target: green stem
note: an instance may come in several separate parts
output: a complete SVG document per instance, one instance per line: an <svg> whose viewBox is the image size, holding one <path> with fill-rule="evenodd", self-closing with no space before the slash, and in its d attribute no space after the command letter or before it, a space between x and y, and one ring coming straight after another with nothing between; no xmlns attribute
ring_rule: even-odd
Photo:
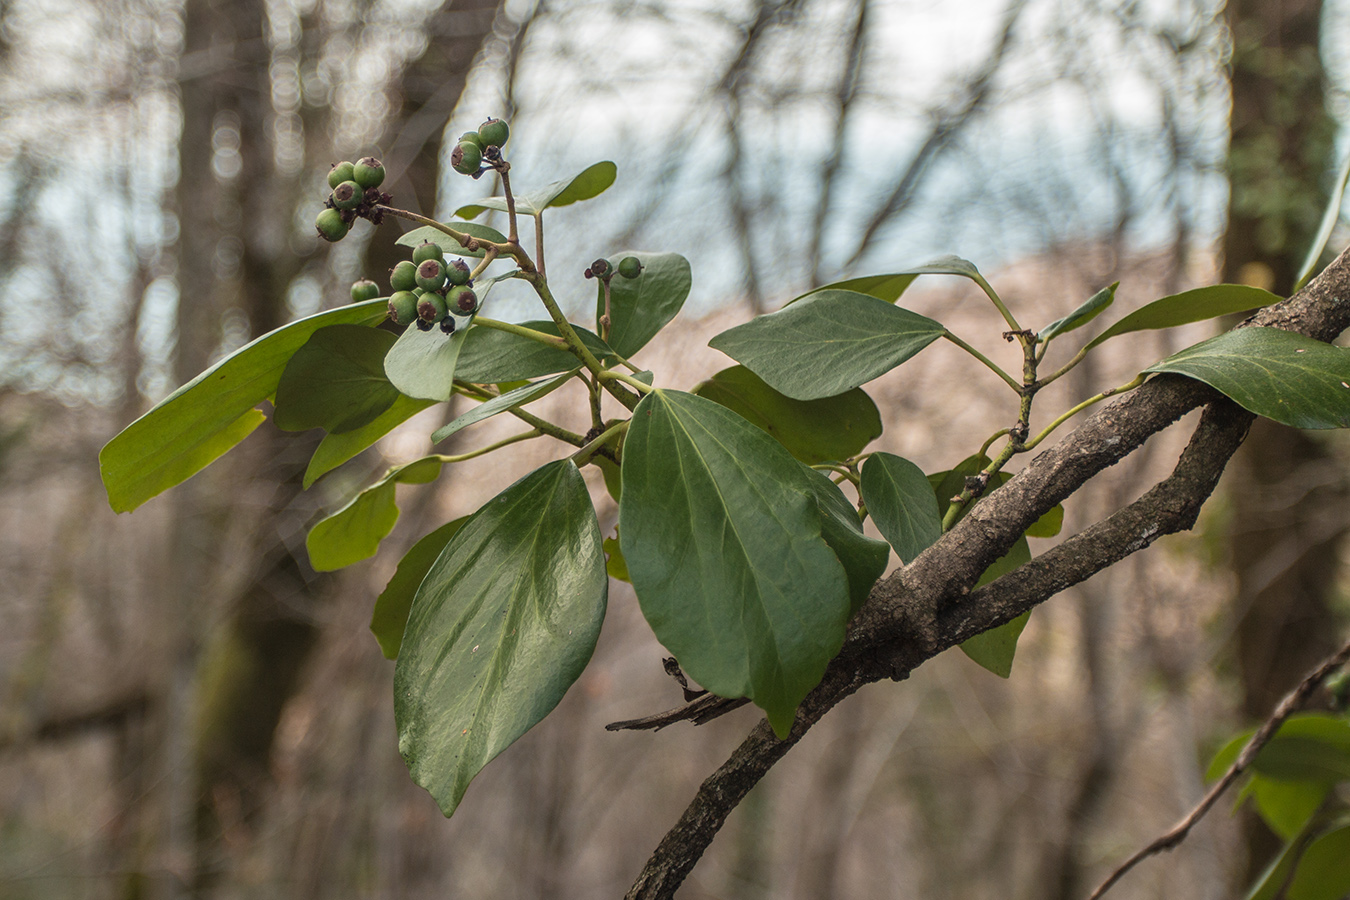
<svg viewBox="0 0 1350 900"><path fill-rule="evenodd" d="M611 292L610 279L606 277L602 279L604 298L604 312L600 320L602 340L608 343L609 339L611 320Z"/></svg>
<svg viewBox="0 0 1350 900"><path fill-rule="evenodd" d="M508 238L508 243L519 247L518 228L514 197L510 185L508 173L511 165L503 159L498 169L502 182L504 194L506 201L509 227Z"/></svg>
<svg viewBox="0 0 1350 900"><path fill-rule="evenodd" d="M573 462L579 467L586 465L595 454L617 436L623 434L628 430L631 419L617 423L603 432L572 455Z"/></svg>
<svg viewBox="0 0 1350 900"><path fill-rule="evenodd" d="M542 210L535 213L533 217L534 219L536 235L536 262L541 278L545 277L544 239L543 234L543 227Z"/></svg>
<svg viewBox="0 0 1350 900"><path fill-rule="evenodd" d="M503 253L515 259L523 272L533 274L536 270L534 263L517 243L501 244L461 232L435 220L410 211L379 204L376 209L388 214L431 227L453 238L466 250L474 252L480 249L487 250L495 247L499 254Z"/></svg>
<svg viewBox="0 0 1350 900"><path fill-rule="evenodd" d="M603 428L603 419L601 403L601 390L598 379L593 378L587 379L582 374L580 377L586 382L590 399L592 422L594 428Z"/></svg>
<svg viewBox="0 0 1350 900"><path fill-rule="evenodd" d="M512 415L546 435L577 447L583 446L586 442L583 436L518 408L506 410ZM480 401L492 399L500 395L470 383L457 380L453 383L455 392Z"/></svg>
<svg viewBox="0 0 1350 900"><path fill-rule="evenodd" d="M584 344L571 324L563 314L546 281L536 273L526 273L523 277L531 283L567 344L567 348L590 370L593 376L599 377L604 388L629 410L634 409L640 399L636 394L612 382L627 380L627 376L608 371ZM650 387L643 383L642 391L649 391Z"/></svg>
<svg viewBox="0 0 1350 900"><path fill-rule="evenodd" d="M543 432L535 427L529 431L517 434L473 451L455 455L436 455L442 463L455 463L464 461L484 455L506 446L536 437L543 436Z"/></svg>
<svg viewBox="0 0 1350 900"><path fill-rule="evenodd" d="M1083 361L1089 351L1090 347L1085 347L1060 368L1042 379L1037 384L1038 388L1043 387L1051 383L1066 374Z"/></svg>
<svg viewBox="0 0 1350 900"><path fill-rule="evenodd" d="M1129 391L1143 384L1147 375L1141 374L1126 384L1102 392L1083 401L1062 414L1054 420L1044 429L1024 445L1024 450L1032 450L1062 424L1070 418L1083 410L1112 396Z"/></svg>
<svg viewBox="0 0 1350 900"><path fill-rule="evenodd" d="M617 381L622 382L635 389L638 393L643 394L649 393L655 389L653 387L631 376L612 370L603 370L599 376L602 384L607 384L612 381Z"/></svg>
<svg viewBox="0 0 1350 900"><path fill-rule="evenodd" d="M1004 428L996 432L987 439L981 447L978 455L982 458L986 456L990 447L999 438L1010 434L1010 429Z"/></svg>
<svg viewBox="0 0 1350 900"><path fill-rule="evenodd" d="M489 247L481 261L473 269L470 274L471 281L477 278L488 266L492 262L496 259L499 253L498 249L495 245Z"/></svg>
<svg viewBox="0 0 1350 900"><path fill-rule="evenodd" d="M944 328L942 336L973 356L1001 378L1015 391L1021 393L1022 385L1000 367L979 351L948 330Z"/></svg>
<svg viewBox="0 0 1350 900"><path fill-rule="evenodd" d="M541 332L519 325L496 320L477 315L473 320L474 324L517 335L557 349L570 350L570 346L566 340L560 337Z"/></svg>
<svg viewBox="0 0 1350 900"><path fill-rule="evenodd" d="M996 292L983 276L978 274L973 276L976 282L991 300L1005 320L1012 332L1021 332L1022 330L1015 318ZM1024 335L1019 335L1019 339L1025 343L1026 339Z"/></svg>

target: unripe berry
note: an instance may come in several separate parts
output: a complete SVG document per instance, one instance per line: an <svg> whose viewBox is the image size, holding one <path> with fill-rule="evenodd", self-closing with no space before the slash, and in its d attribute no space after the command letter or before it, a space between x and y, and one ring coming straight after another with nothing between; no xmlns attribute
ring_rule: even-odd
<svg viewBox="0 0 1350 900"><path fill-rule="evenodd" d="M349 231L349 224L345 222L337 209L324 209L318 214L315 223L319 236L330 242L340 241Z"/></svg>
<svg viewBox="0 0 1350 900"><path fill-rule="evenodd" d="M338 209L343 210L355 209L363 200L363 189L354 181L344 181L334 188L332 194L333 205Z"/></svg>
<svg viewBox="0 0 1350 900"><path fill-rule="evenodd" d="M427 291L438 291L445 285L446 279L445 267L440 260L428 259L418 264L416 277L417 285Z"/></svg>
<svg viewBox="0 0 1350 900"><path fill-rule="evenodd" d="M453 316L448 315L440 321L440 327L443 333L450 335L455 331L456 324Z"/></svg>
<svg viewBox="0 0 1350 900"><path fill-rule="evenodd" d="M594 278L607 278L613 274L613 266L607 259L601 258L591 263L589 270Z"/></svg>
<svg viewBox="0 0 1350 900"><path fill-rule="evenodd" d="M451 165L457 172L467 175L476 174L480 169L482 158L482 150L474 142L464 141L457 144L451 155Z"/></svg>
<svg viewBox="0 0 1350 900"><path fill-rule="evenodd" d="M485 149L486 145L478 132L474 131L469 131L460 136L458 142L469 142L478 146L480 150Z"/></svg>
<svg viewBox="0 0 1350 900"><path fill-rule="evenodd" d="M435 292L426 292L417 302L417 314L420 319L429 323L434 324L444 318L448 313L448 308L445 299Z"/></svg>
<svg viewBox="0 0 1350 900"><path fill-rule="evenodd" d="M410 291L417 286L417 266L409 260L402 260L394 267L390 275L390 286L393 291Z"/></svg>
<svg viewBox="0 0 1350 900"><path fill-rule="evenodd" d="M340 184L346 181L350 181L354 179L354 165L350 162L345 161L334 164L328 175L328 182L330 189L334 189Z"/></svg>
<svg viewBox="0 0 1350 900"><path fill-rule="evenodd" d="M622 277L629 279L633 279L639 277L643 268L639 259L635 257L630 256L622 259L618 265L617 270Z"/></svg>
<svg viewBox="0 0 1350 900"><path fill-rule="evenodd" d="M440 261L444 261L445 257L444 252L440 246L433 242L428 241L419 245L415 249L412 256L412 260L415 264L419 264L429 259L434 259Z"/></svg>
<svg viewBox="0 0 1350 900"><path fill-rule="evenodd" d="M398 324L407 325L417 318L417 311L418 298L408 291L399 291L391 296L389 302L390 317Z"/></svg>
<svg viewBox="0 0 1350 900"><path fill-rule="evenodd" d="M458 315L470 315L478 309L478 298L472 289L465 287L461 287L449 294L449 300Z"/></svg>
<svg viewBox="0 0 1350 900"><path fill-rule="evenodd" d="M497 118L489 118L479 126L478 133L485 146L493 146L502 147L507 142L509 135L509 128L506 122Z"/></svg>
<svg viewBox="0 0 1350 900"><path fill-rule="evenodd" d="M461 260L456 259L446 264L446 270L447 280L450 285L459 286L466 284L470 278L470 270L467 264Z"/></svg>
<svg viewBox="0 0 1350 900"><path fill-rule="evenodd" d="M362 302L372 300L376 298L380 295L380 289L376 283L367 279L362 279L353 283L351 287L351 297L353 302Z"/></svg>
<svg viewBox="0 0 1350 900"><path fill-rule="evenodd" d="M381 184L385 177L385 170L380 160L373 157L367 157L358 161L354 166L353 179L362 189L375 188Z"/></svg>

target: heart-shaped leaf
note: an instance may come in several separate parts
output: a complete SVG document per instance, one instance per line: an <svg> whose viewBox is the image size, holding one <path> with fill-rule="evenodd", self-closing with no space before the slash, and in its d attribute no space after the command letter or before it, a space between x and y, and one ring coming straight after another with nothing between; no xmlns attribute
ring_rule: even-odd
<svg viewBox="0 0 1350 900"><path fill-rule="evenodd" d="M487 253L485 249L468 250L456 239L432 226L424 226L405 233L396 240L395 244L414 248L425 242L436 244L446 253L472 258L482 258ZM507 237L491 227L471 222L457 222L449 225L455 230L481 240L498 244L507 244Z"/></svg>
<svg viewBox="0 0 1350 900"><path fill-rule="evenodd" d="M388 409L371 422L355 430L339 434L328 434L321 441L310 460L303 479L303 486L306 490L321 477L359 454L395 428L419 412L433 405L436 401L412 398L399 394Z"/></svg>
<svg viewBox="0 0 1350 900"><path fill-rule="evenodd" d="M617 167L612 161L602 161L591 166L574 176L551 183L541 188L515 196L517 214L534 216L545 209L565 206L580 201L590 199L603 192L616 181ZM472 219L489 210L507 211L506 197L486 198L461 207L454 214L457 218Z"/></svg>
<svg viewBox="0 0 1350 900"><path fill-rule="evenodd" d="M317 330L293 355L283 372L276 391L274 421L278 428L287 431L300 431L322 427L331 434L350 432L370 423L391 407L399 393L384 374L384 357L398 339L391 332L355 325L333 325Z"/></svg>
<svg viewBox="0 0 1350 900"><path fill-rule="evenodd" d="M781 393L798 400L810 400L839 395L873 379L911 358L945 333L942 324L869 295L846 291L822 291L772 314L765 315L716 335L708 344L735 359Z"/></svg>
<svg viewBox="0 0 1350 900"><path fill-rule="evenodd" d="M861 470L861 495L874 522L901 560L907 564L940 537L942 530L942 518L933 489L924 473L910 461L888 453L878 452L868 457Z"/></svg>
<svg viewBox="0 0 1350 900"><path fill-rule="evenodd" d="M1040 342L1047 342L1058 335L1074 330L1085 325L1106 309L1113 303L1115 292L1119 285L1118 281L1095 294L1066 316L1054 321L1039 332Z"/></svg>
<svg viewBox="0 0 1350 900"><path fill-rule="evenodd" d="M480 404L436 431L431 438L433 444L438 443L469 425L541 398L562 385L575 374L576 368L557 377L515 389Z"/></svg>
<svg viewBox="0 0 1350 900"><path fill-rule="evenodd" d="M799 460L809 465L835 460L845 460L859 453L882 433L882 424L876 405L866 393L857 388L834 397L808 401L795 400L775 390L744 366L734 366L714 374L711 378L695 387L692 392L727 407L770 434L781 443Z"/></svg>
<svg viewBox="0 0 1350 900"><path fill-rule="evenodd" d="M469 330L458 360L455 377L474 384L496 384L529 379L571 370L578 365L578 358L566 350L552 348L535 340L515 334L486 327L476 327ZM583 344L602 360L613 355L613 351L596 335L584 328L573 325ZM528 321L520 324L530 329L558 337L558 327L551 321Z"/></svg>
<svg viewBox="0 0 1350 900"><path fill-rule="evenodd" d="M306 545L312 567L317 571L333 571L374 556L381 542L392 530L400 514L395 501L396 483L420 484L432 481L439 475L442 465L440 457L430 456L390 469L380 480L363 490L344 507L317 523L307 535Z"/></svg>
<svg viewBox="0 0 1350 900"><path fill-rule="evenodd" d="M465 327L446 337L437 327L425 332L415 327L408 327L385 356L384 368L389 381L402 393L412 398L445 402L452 394L459 355L468 335L479 328Z"/></svg>
<svg viewBox="0 0 1350 900"><path fill-rule="evenodd" d="M387 299L378 299L326 311L289 324L255 340L232 353L171 394L113 438L99 453L100 471L113 511L126 512L200 471L247 436L266 418L255 406L272 396L289 359L317 329L336 324L375 325L387 317Z"/></svg>
<svg viewBox="0 0 1350 900"><path fill-rule="evenodd" d="M406 624L416 591L427 573L450 539L470 517L466 516L451 521L421 538L407 551L387 585L377 598L372 615L370 629L376 638L385 657L392 660L398 657Z"/></svg>
<svg viewBox="0 0 1350 900"><path fill-rule="evenodd" d="M682 256L675 253L651 253L636 251L623 251L614 255L611 262L616 265L626 257L635 257L642 263L642 271L636 279L628 279L616 274L610 280L611 300L610 304L611 318L608 342L614 351L625 357L631 357L677 315L687 298L692 285L691 264ZM599 323L605 311L603 284L597 287L596 333L604 332Z"/></svg>
<svg viewBox="0 0 1350 900"><path fill-rule="evenodd" d="M1118 335L1144 330L1164 329L1245 311L1278 302L1281 298L1267 291L1252 286L1235 284L1219 284L1191 290L1156 300L1129 314L1109 327L1086 345L1090 348Z"/></svg>
<svg viewBox="0 0 1350 900"><path fill-rule="evenodd" d="M1293 427L1317 429L1350 427L1350 351L1291 332L1273 328L1249 327L1228 331L1175 354L1143 371L1179 373L1206 383L1250 411Z"/></svg>
<svg viewBox="0 0 1350 900"><path fill-rule="evenodd" d="M447 816L455 810L472 778L491 760L552 710L584 669L593 652L605 611L608 583L600 533L585 482L569 458L549 463L515 483L474 514L452 537L417 589L395 669L395 711L400 751L415 782L427 789Z"/></svg>
<svg viewBox="0 0 1350 900"><path fill-rule="evenodd" d="M797 706L822 677L827 663L841 648L850 602L845 571L822 537L821 515L799 462L767 434L717 403L686 393L657 390L646 395L635 410L623 449L620 542L643 612L657 636L692 678L720 697L747 697L765 710L777 734L787 734Z"/></svg>

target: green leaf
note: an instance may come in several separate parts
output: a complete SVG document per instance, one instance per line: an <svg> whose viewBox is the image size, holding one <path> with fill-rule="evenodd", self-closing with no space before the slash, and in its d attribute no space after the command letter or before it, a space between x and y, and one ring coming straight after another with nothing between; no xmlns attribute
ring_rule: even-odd
<svg viewBox="0 0 1350 900"><path fill-rule="evenodd" d="M1056 505L1028 528L1025 533L1028 537L1049 538L1058 535L1062 529L1065 511L1062 505Z"/></svg>
<svg viewBox="0 0 1350 900"><path fill-rule="evenodd" d="M427 789L447 816L458 806L471 779L491 760L552 710L584 669L593 652L605 611L608 583L600 533L585 482L569 458L547 464L513 484L472 516L445 547L416 592L395 670L395 711L400 751L415 782Z"/></svg>
<svg viewBox="0 0 1350 900"><path fill-rule="evenodd" d="M565 350L553 348L529 338L491 328L477 327L468 330L459 358L456 374L462 380L478 384L492 384L524 380L569 371L578 365L577 357ZM595 334L578 326L573 326L584 345L602 360L613 355L613 351ZM558 336L558 329L552 321L526 321L523 326L549 335Z"/></svg>
<svg viewBox="0 0 1350 900"><path fill-rule="evenodd" d="M874 297L849 291L823 291L772 314L763 316L719 334L708 345L727 354L759 376L773 388L794 399L809 400L839 395L875 378L911 358L943 334L945 329L937 322Z"/></svg>
<svg viewBox="0 0 1350 900"><path fill-rule="evenodd" d="M385 657L392 660L398 657L406 624L416 591L427 573L450 539L470 517L466 516L455 519L421 538L409 549L400 562L393 576L376 600L369 629L375 636Z"/></svg>
<svg viewBox="0 0 1350 900"><path fill-rule="evenodd" d="M603 161L592 165L577 175L551 183L541 188L515 196L516 212L522 215L534 215L548 208L556 208L598 196L615 182L618 169L613 162ZM453 213L457 218L472 219L489 210L507 211L506 197L486 198L459 208Z"/></svg>
<svg viewBox="0 0 1350 900"><path fill-rule="evenodd" d="M775 390L747 368L738 365L722 370L694 388L692 393L721 404L767 432L781 443L799 460L809 465L835 460L845 460L857 454L882 433L882 424L876 405L866 393L857 388L834 397L808 401L795 400Z"/></svg>
<svg viewBox="0 0 1350 900"><path fill-rule="evenodd" d="M907 564L939 538L942 532L942 518L933 489L924 473L910 461L888 453L878 452L868 457L861 470L861 494L870 515L878 528L902 561Z"/></svg>
<svg viewBox="0 0 1350 900"><path fill-rule="evenodd" d="M482 329L471 327L461 328L448 337L437 328L424 332L415 327L408 327L385 356L384 368L389 381L402 393L412 398L445 402L452 394L458 359L468 334Z"/></svg>
<svg viewBox="0 0 1350 900"><path fill-rule="evenodd" d="M501 413L524 405L548 394L566 382L576 373L577 368L549 380L528 384L484 402L453 420L433 433L431 443L436 444L468 426Z"/></svg>
<svg viewBox="0 0 1350 900"><path fill-rule="evenodd" d="M876 581L883 573L889 561L890 546L864 534L858 512L841 490L824 474L804 465L802 469L807 478L821 517L821 535L844 568L847 577L850 599L850 617L863 605Z"/></svg>
<svg viewBox="0 0 1350 900"><path fill-rule="evenodd" d="M625 257L637 257L644 268L637 279L629 279L616 275L610 280L611 302L611 323L608 343L620 356L631 357L677 315L687 298L692 284L690 263L677 253L651 253L635 251L623 251L614 255L612 261L615 265ZM600 319L605 311L603 283L597 286L596 332L601 332Z"/></svg>
<svg viewBox="0 0 1350 900"><path fill-rule="evenodd" d="M927 478L933 486L939 509L944 516L951 502L951 498L960 494L964 488L966 477L976 475L993 461L986 456L971 456L964 460L953 470L935 473ZM1061 531L1064 517L1063 505L1056 505L1029 527L1024 534L1030 537L1053 537ZM1011 473L1000 471L990 481L991 486L984 492L984 497L1013 477ZM961 520L974 504L970 503L960 510L953 524Z"/></svg>
<svg viewBox="0 0 1350 900"><path fill-rule="evenodd" d="M636 409L623 448L623 497L620 507L620 543L644 614L656 635L694 680L721 697L747 697L765 710L777 735L787 734L797 706L822 677L827 663L841 647L850 607L845 571L822 537L821 515L799 463L778 442L728 409L692 394L657 389L645 396Z"/></svg>
<svg viewBox="0 0 1350 900"><path fill-rule="evenodd" d="M1245 311L1278 302L1281 298L1267 291L1247 285L1221 284L1191 290L1156 300L1129 314L1109 327L1086 345L1089 349L1117 335L1144 330L1164 329Z"/></svg>
<svg viewBox="0 0 1350 900"><path fill-rule="evenodd" d="M962 642L960 646L968 657L986 669L1002 678L1009 678L1018 640L1030 616L1029 611L1006 623ZM981 576L974 587L979 588L1020 567L1032 558L1026 537L1021 537L1004 556L995 561Z"/></svg>
<svg viewBox="0 0 1350 900"><path fill-rule="evenodd" d="M1247 900L1342 900L1350 891L1350 867L1345 864L1350 855L1350 823L1336 821L1329 827L1322 825L1316 826L1322 833L1305 844L1306 836L1301 834L1290 841L1281 853L1262 874L1247 895Z"/></svg>
<svg viewBox="0 0 1350 900"><path fill-rule="evenodd" d="M301 431L322 427L331 434L350 432L370 423L391 407L399 393L384 374L384 357L398 338L388 331L348 324L328 326L315 331L290 359L277 385L273 420L277 427L286 431Z"/></svg>
<svg viewBox="0 0 1350 900"><path fill-rule="evenodd" d="M1340 213L1347 184L1350 180L1350 154L1347 154L1333 184L1332 192L1328 200L1318 231L1300 268L1294 284L1294 291L1301 289L1311 276L1325 249L1331 235L1340 218Z"/></svg>
<svg viewBox="0 0 1350 900"><path fill-rule="evenodd" d="M842 290L866 294L891 303L895 302L919 275L912 273L895 273L854 278L828 284L812 290L788 302L792 304L823 291Z"/></svg>
<svg viewBox="0 0 1350 900"><path fill-rule="evenodd" d="M1287 841L1299 834L1318 810L1330 789L1326 782L1284 781L1259 775L1252 776L1248 791L1262 818L1278 836Z"/></svg>
<svg viewBox="0 0 1350 900"><path fill-rule="evenodd" d="M1179 373L1206 383L1250 411L1293 427L1318 429L1350 426L1350 351L1291 332L1273 328L1249 327L1226 332L1175 354L1143 371Z"/></svg>
<svg viewBox="0 0 1350 900"><path fill-rule="evenodd" d="M1350 775L1340 775L1347 763L1339 760L1350 760L1350 718L1325 713L1295 713L1284 722L1271 740L1258 753L1252 767L1270 777L1319 781L1334 781ZM1222 776L1238 757L1255 731L1248 731L1233 738L1219 750L1211 761L1204 777L1211 780ZM1321 749L1309 749L1309 744L1322 745ZM1330 766L1319 760L1332 759Z"/></svg>
<svg viewBox="0 0 1350 900"><path fill-rule="evenodd" d="M616 532L616 538L605 538L601 545L607 557L606 568L607 574L615 579L630 583L632 583Z"/></svg>
<svg viewBox="0 0 1350 900"><path fill-rule="evenodd" d="M226 357L171 394L113 438L100 452L100 470L112 510L125 513L201 470L238 443L266 419L255 407L273 394L288 360L317 329L334 324L376 325L387 316L387 300L377 299L320 313L289 324L255 340Z"/></svg>
<svg viewBox="0 0 1350 900"><path fill-rule="evenodd" d="M425 242L430 242L440 246L445 253L471 258L483 258L487 251L482 248L471 251L467 250L454 238L432 226L424 226L405 233L394 242L398 245L414 248ZM507 244L507 237L489 226L468 222L456 222L449 227L478 239L499 244Z"/></svg>
<svg viewBox="0 0 1350 900"><path fill-rule="evenodd" d="M312 567L317 571L333 571L374 556L381 542L392 530L398 519L399 511L395 502L395 487L397 483L420 484L434 480L439 474L442 464L438 456L429 456L404 465L391 468L379 481L363 490L344 507L316 524L307 535L306 544Z"/></svg>
<svg viewBox="0 0 1350 900"><path fill-rule="evenodd" d="M329 434L324 437L315 451L304 474L303 486L306 490L321 477L359 454L395 428L419 412L433 405L436 401L410 398L399 393L392 405L374 420L358 429L340 434Z"/></svg>
<svg viewBox="0 0 1350 900"><path fill-rule="evenodd" d="M1093 295L1068 315L1053 322L1039 332L1040 342L1047 342L1058 335L1069 332L1085 325L1106 309L1113 303L1115 292L1119 285L1118 281Z"/></svg>
<svg viewBox="0 0 1350 900"><path fill-rule="evenodd" d="M621 468L606 457L597 455L592 458L591 462L601 470L606 489L613 500L617 503L621 500L622 487Z"/></svg>

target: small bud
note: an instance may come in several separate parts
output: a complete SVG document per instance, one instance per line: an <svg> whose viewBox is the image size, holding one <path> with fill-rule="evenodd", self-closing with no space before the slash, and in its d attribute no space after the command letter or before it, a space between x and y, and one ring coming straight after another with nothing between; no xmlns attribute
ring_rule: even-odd
<svg viewBox="0 0 1350 900"><path fill-rule="evenodd" d="M478 133L485 146L492 146L503 147L509 138L509 128L506 122L497 118L489 118L479 126Z"/></svg>
<svg viewBox="0 0 1350 900"><path fill-rule="evenodd" d="M419 245L415 248L412 256L412 260L416 265L430 259L441 261L445 259L444 252L440 246L434 242L426 241Z"/></svg>
<svg viewBox="0 0 1350 900"><path fill-rule="evenodd" d="M636 279L641 273L643 267L639 259L633 256L629 256L622 259L618 265L618 271L621 276L627 279Z"/></svg>
<svg viewBox="0 0 1350 900"><path fill-rule="evenodd" d="M448 314L447 302L439 294L432 292L427 292L417 302L417 314L420 319L434 325Z"/></svg>
<svg viewBox="0 0 1350 900"><path fill-rule="evenodd" d="M318 214L315 223L319 236L330 242L340 241L349 231L349 225L343 219L341 214L338 210L329 208L323 210Z"/></svg>
<svg viewBox="0 0 1350 900"><path fill-rule="evenodd" d="M363 189L354 181L344 181L333 189L332 196L333 205L340 210L351 210L360 205L363 200Z"/></svg>
<svg viewBox="0 0 1350 900"><path fill-rule="evenodd" d="M451 155L451 165L454 170L464 175L473 175L478 172L482 161L482 152L477 144L468 141L464 141L457 144Z"/></svg>
<svg viewBox="0 0 1350 900"><path fill-rule="evenodd" d="M366 157L356 163L353 170L353 180L363 189L379 187L385 177L385 170L380 160L373 157Z"/></svg>
<svg viewBox="0 0 1350 900"><path fill-rule="evenodd" d="M399 291L391 296L389 302L390 317L398 324L405 326L412 323L417 317L418 298L408 291Z"/></svg>
<svg viewBox="0 0 1350 900"><path fill-rule="evenodd" d="M440 327L443 333L449 335L454 333L456 326L455 320L453 316L448 315L440 321Z"/></svg>
<svg viewBox="0 0 1350 900"><path fill-rule="evenodd" d="M446 283L445 267L441 261L436 259L428 259L418 264L416 277L417 285L427 291L439 291Z"/></svg>
<svg viewBox="0 0 1350 900"><path fill-rule="evenodd" d="M340 184L346 181L350 181L354 179L354 165L350 162L344 161L334 164L328 175L328 182L330 189L334 189Z"/></svg>
<svg viewBox="0 0 1350 900"><path fill-rule="evenodd" d="M417 286L417 266L409 260L404 260L396 264L390 275L390 286L393 291L410 291Z"/></svg>
<svg viewBox="0 0 1350 900"><path fill-rule="evenodd" d="M461 286L468 283L471 273L467 264L463 260L456 259L446 264L446 273L448 284L455 286Z"/></svg>
<svg viewBox="0 0 1350 900"><path fill-rule="evenodd" d="M380 289L376 283L367 279L362 279L353 283L350 290L351 296L353 302L362 302L376 299L380 294Z"/></svg>
<svg viewBox="0 0 1350 900"><path fill-rule="evenodd" d="M613 266L607 259L601 258L591 263L590 270L593 276L597 278L607 278L613 275Z"/></svg>
<svg viewBox="0 0 1350 900"><path fill-rule="evenodd" d="M458 314L469 315L477 311L478 305L478 298L472 289L463 286L451 294L451 301Z"/></svg>

